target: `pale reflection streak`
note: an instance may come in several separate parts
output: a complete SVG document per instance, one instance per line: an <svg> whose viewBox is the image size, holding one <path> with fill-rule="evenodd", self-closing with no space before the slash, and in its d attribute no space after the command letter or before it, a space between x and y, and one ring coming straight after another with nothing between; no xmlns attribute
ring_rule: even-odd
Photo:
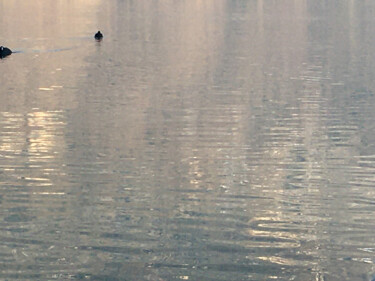
<svg viewBox="0 0 375 281"><path fill-rule="evenodd" d="M59 173L59 165L56 164L64 145L61 130L65 127L65 123L62 111L48 111L44 112L38 111L34 111L25 115L7 112L2 112L0 122L1 129L0 148L0 155L3 155L2 168L13 171L12 175L16 176L19 171L18 177L29 186L38 187L48 187L53 185L50 175ZM10 160L12 164L7 164ZM46 194L45 190L42 194Z"/></svg>
<svg viewBox="0 0 375 281"><path fill-rule="evenodd" d="M23 133L19 130L22 128L22 124L23 118L21 114L14 114L7 112L2 112L0 115L0 120L2 129L2 133L0 145L0 152L2 156L6 158L13 157L13 154L18 154L22 152L23 144L13 140L13 139Z"/></svg>
<svg viewBox="0 0 375 281"><path fill-rule="evenodd" d="M33 44L38 44L35 40L40 41L56 34L56 33L61 34L67 31L66 27L69 26L69 33L73 35L76 30L82 30L87 23L87 20L83 21L79 15L84 12L87 13L98 6L99 2L98 0L82 0L79 4L75 3L60 1L54 1L47 4L42 0L35 0L27 2L19 0L8 2L6 6L7 12L2 14L4 23L12 22L13 24L8 24L5 30L5 37L10 38L15 38L10 34L18 34L18 37L22 38L26 41L29 39L33 39ZM32 13L26 11L28 11L35 11ZM32 33L33 37L29 38ZM40 47L45 47L45 44Z"/></svg>
<svg viewBox="0 0 375 281"><path fill-rule="evenodd" d="M266 261L276 264L288 266L308 266L309 264L309 263L295 259L289 259L276 256L262 256L258 257L259 260ZM278 279L277 277L274 279Z"/></svg>
<svg viewBox="0 0 375 281"><path fill-rule="evenodd" d="M199 0L178 3L168 0L163 3L164 7L174 7L174 9L184 9L184 13L176 13L180 18L172 18L165 22L174 28L172 29L168 28L168 32L163 39L170 42L168 51L166 55L164 63L165 77L168 78L168 83L175 83L177 87L183 82L186 86L195 81L197 82L209 74L210 68L215 66L218 60L215 58L218 54L218 47L222 45L223 35L223 29L217 27L224 27L223 16L225 12L225 1L220 1L210 0L203 2Z"/></svg>
<svg viewBox="0 0 375 281"><path fill-rule="evenodd" d="M238 36L232 35L230 46L221 50L226 54L217 57L233 57L226 61L215 61L216 55L210 57L214 62L216 72L212 77L214 84L208 93L204 92L194 95L191 105L195 106L184 111L183 134L179 139L185 141L183 154L185 159L190 159L188 174L190 181L190 187L194 190L205 189L211 193L200 193L194 192L186 193L185 197L196 200L180 208L193 210L199 205L199 212L206 215L218 212L228 223L236 220L230 216L242 216L246 214L250 217L258 212L269 217L253 218L262 222L252 224L246 231L249 238L235 243L246 248L271 248L278 247L282 249L299 248L302 241L317 238L307 232L303 222L306 218L299 217L298 213L288 212L288 207L282 205L288 202L298 204L291 199L301 192L285 190L283 184L290 171L285 168L293 159L295 149L301 146L300 141L304 135L299 126L299 119L305 116L299 109L298 101L292 99L292 103L286 110L292 109L292 116L288 116L289 111L283 112L273 125L262 128L264 142L260 144L252 141L248 143L249 135L256 136L260 134L253 123L257 121L252 114L260 108L264 108L265 113L272 114L272 110L283 104L277 104L280 95L289 101L290 92L285 91L284 83L295 83L289 78L297 75L307 58L303 44L307 44L306 25L299 22L297 17L290 17L297 20L286 21L280 14L279 23L284 24L282 31L293 30L293 34L289 32L280 46L280 52L275 54L271 42L280 35L274 34L274 38L263 38L263 42L252 42L247 34L252 32L251 27L241 25L248 22L241 20L241 14L233 12L234 21L228 21L235 26L230 29L238 31ZM263 200L267 192L272 200L266 200L270 203L269 208L280 209L276 212L264 212L265 206L251 201L230 200L243 193L248 195L249 191ZM298 261L292 259L269 256L270 263L295 265ZM295 3L295 11L305 13L305 1ZM271 26L256 26L257 31L261 30L260 34L270 34L264 31ZM272 61L268 64L259 68L260 63L259 58ZM289 49L291 39L297 43L295 49ZM282 222L273 226L267 222L275 220ZM226 73L225 69L236 69L236 73ZM300 264L311 265L311 261L301 261ZM283 228L292 228L296 225L292 231L283 231ZM226 89L220 87L224 80ZM248 93L249 89L260 95ZM228 82L236 76L234 83ZM275 71L281 65L283 70ZM282 77L272 77L282 73ZM298 231L298 227L302 227L304 231ZM255 15L260 19L264 15ZM236 211L243 207L243 212ZM249 107L253 110L249 115ZM313 221L317 219L307 216ZM262 256L257 259L266 260ZM248 63L252 58L254 63ZM281 85L281 90L275 90ZM259 0L260 11L262 4ZM271 118L265 116L266 121ZM305 170L303 164L300 169ZM246 45L246 48L237 47Z"/></svg>

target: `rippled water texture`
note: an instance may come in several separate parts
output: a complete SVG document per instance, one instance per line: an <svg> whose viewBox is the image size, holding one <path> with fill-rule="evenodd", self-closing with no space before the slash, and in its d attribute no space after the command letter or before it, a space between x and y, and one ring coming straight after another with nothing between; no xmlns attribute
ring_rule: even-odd
<svg viewBox="0 0 375 281"><path fill-rule="evenodd" d="M84 0L80 1L0 0L0 43L16 52L0 62L0 280L86 280L167 281L180 280L215 281L264 280L329 281L333 280L368 281L374 278L375 270L375 9L375 1L334 0L330 1L196 0ZM104 41L96 42L92 36L98 29L104 33Z"/></svg>

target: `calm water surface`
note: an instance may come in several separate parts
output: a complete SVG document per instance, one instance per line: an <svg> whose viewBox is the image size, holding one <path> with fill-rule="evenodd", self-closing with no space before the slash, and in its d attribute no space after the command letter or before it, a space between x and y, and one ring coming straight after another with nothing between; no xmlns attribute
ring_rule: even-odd
<svg viewBox="0 0 375 281"><path fill-rule="evenodd" d="M126 0L44 1L0 0L0 43L16 52L0 62L0 280L125 280L129 281L216 280L325 280L371 280L375 273L375 2L367 0L300 1L226 0L136 1ZM99 28L105 35L103 42L95 42L93 35Z"/></svg>

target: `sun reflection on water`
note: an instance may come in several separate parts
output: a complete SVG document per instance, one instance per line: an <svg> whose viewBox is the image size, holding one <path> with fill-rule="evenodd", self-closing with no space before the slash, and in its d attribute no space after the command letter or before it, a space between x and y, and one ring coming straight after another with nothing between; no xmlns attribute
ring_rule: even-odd
<svg viewBox="0 0 375 281"><path fill-rule="evenodd" d="M0 152L1 158L0 164L3 169L9 170L18 171L19 177L27 186L44 187L53 185L51 175L59 171L61 167L58 163L64 148L64 140L62 133L65 126L64 111L33 111L23 115L18 113L4 112L0 113L0 125L1 129L0 142Z"/></svg>

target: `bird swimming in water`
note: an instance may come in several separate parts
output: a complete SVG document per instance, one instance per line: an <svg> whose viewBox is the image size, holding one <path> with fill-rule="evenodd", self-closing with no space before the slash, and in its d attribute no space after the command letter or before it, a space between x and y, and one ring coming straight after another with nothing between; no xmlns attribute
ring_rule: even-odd
<svg viewBox="0 0 375 281"><path fill-rule="evenodd" d="M103 36L103 34L99 31L95 34L94 38L95 36L95 39L99 41L102 40Z"/></svg>
<svg viewBox="0 0 375 281"><path fill-rule="evenodd" d="M8 48L1 46L0 47L0 58L3 58L12 54L12 51Z"/></svg>

